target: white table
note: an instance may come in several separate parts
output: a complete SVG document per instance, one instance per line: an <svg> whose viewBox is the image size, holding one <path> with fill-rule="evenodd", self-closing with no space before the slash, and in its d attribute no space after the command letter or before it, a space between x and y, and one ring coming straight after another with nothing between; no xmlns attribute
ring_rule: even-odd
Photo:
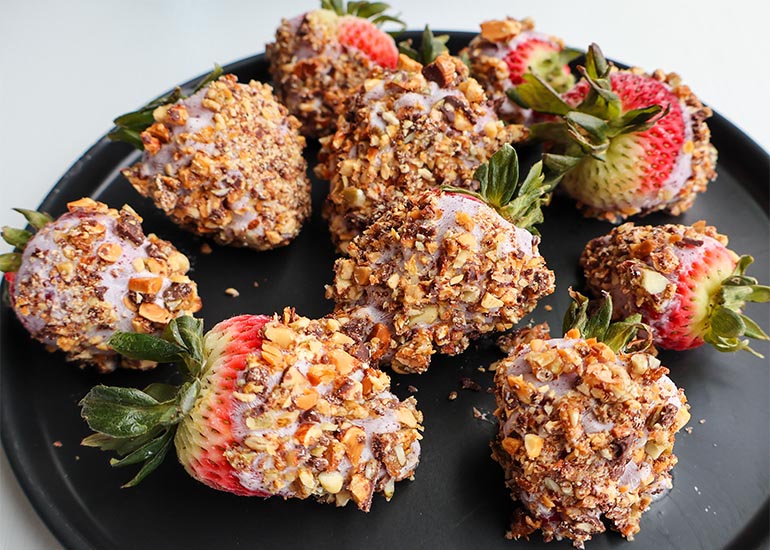
<svg viewBox="0 0 770 550"><path fill-rule="evenodd" d="M15 206L34 208L66 169L111 126L113 117L139 106L175 84L209 70L215 60L222 64L261 52L283 16L290 17L316 7L313 1L284 0L280 2L192 0L134 0L130 2L111 0L27 0L23 2L2 1L0 11L0 225L20 226L22 219L9 209ZM502 16L534 16L539 29L563 37L568 44L583 48L595 40L609 57L649 69L661 68L678 72L701 98L756 140L766 150L770 150L770 118L767 113L770 90L770 45L765 24L770 18L770 4L751 1L718 1L682 2L651 0L642 3L593 0L590 11L574 0L540 0L536 2L444 0L434 3L391 0L412 28L420 28L428 21L433 29L477 30L479 21ZM4 453L0 453L0 550L29 550L61 548L29 505L10 469ZM3 244L0 253L10 248Z"/></svg>

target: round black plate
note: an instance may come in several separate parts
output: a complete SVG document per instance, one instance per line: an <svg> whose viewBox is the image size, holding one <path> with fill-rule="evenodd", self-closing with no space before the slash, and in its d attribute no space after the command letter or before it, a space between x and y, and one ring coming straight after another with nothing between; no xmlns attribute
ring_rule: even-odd
<svg viewBox="0 0 770 550"><path fill-rule="evenodd" d="M308 501L244 498L214 491L190 479L172 457L136 489L119 489L133 472L108 467L108 454L78 445L89 430L79 416L78 400L96 383L139 387L174 376L170 366L149 373L121 372L104 377L65 363L61 354L50 354L30 339L7 306L0 313L2 441L17 477L41 517L65 547L74 549L333 548L570 548L568 542L544 544L539 536L528 542L512 543L504 538L512 508L499 466L491 460L488 443L496 428L492 422L493 396L485 391L492 383L491 373L478 370L500 356L490 341L481 342L459 357L436 357L428 374L421 376L393 376L394 391L404 398L412 385L426 420L422 459L414 481L398 483L392 502L376 497L369 515L350 507L340 509ZM674 472L674 488L645 515L633 549L764 548L768 535L768 503L770 467L768 364L746 353L726 355L704 348L689 352L660 354L676 383L685 389L692 407L691 433L681 432L675 449L680 461ZM329 313L332 304L324 299L324 284L331 282L334 253L319 209L327 185L314 179L314 216L291 246L270 252L215 247L210 255L200 254L201 240L178 229L133 190L117 171L138 157L129 147L102 139L68 170L39 208L60 215L68 201L89 195L116 207L128 202L145 218L144 228L172 241L193 259L193 276L199 285L207 327L239 313L273 313L290 304L307 317ZM756 257L755 275L768 280L768 155L718 114L709 122L720 154L719 178L682 218L654 214L643 221L652 224L706 220L731 237L731 248ZM587 240L611 230L610 224L582 218L569 200L557 198L546 210L541 251L557 275L557 292L542 302L532 318L559 327L569 285L579 285L577 258ZM255 56L226 67L242 79L269 80L264 56ZM589 548L631 548L617 533L595 536ZM764 328L769 326L767 307L751 307L748 311ZM480 382L482 392L460 390L459 381L464 376ZM452 33L451 47L455 51L470 39L471 33ZM306 158L314 160L318 144L309 144ZM241 291L237 299L224 294L229 286ZM453 402L446 398L453 390L460 394ZM768 345L755 346L767 356Z"/></svg>

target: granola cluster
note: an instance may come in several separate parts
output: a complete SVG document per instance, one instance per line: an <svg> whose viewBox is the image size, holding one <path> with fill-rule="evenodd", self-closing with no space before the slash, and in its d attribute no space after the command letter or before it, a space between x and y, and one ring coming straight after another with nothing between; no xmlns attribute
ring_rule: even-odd
<svg viewBox="0 0 770 550"><path fill-rule="evenodd" d="M308 498L343 506L351 499L362 511L369 511L374 492L383 492L388 500L393 495L394 483L412 476L419 460L422 416L412 396L401 402L391 391L389 376L357 357L361 344L340 331L340 322L332 318L313 320L299 316L288 309L263 326L261 351L252 351L244 358L245 366L237 375L231 401L229 421L235 443L223 452L242 486L251 493L288 498ZM218 371L217 356L225 351L228 340L219 338L215 330L207 337L206 346L211 353L212 372ZM202 406L192 414L208 414L208 407ZM188 425L201 425L196 420Z"/></svg>
<svg viewBox="0 0 770 550"><path fill-rule="evenodd" d="M707 260L713 262L715 255L726 256L722 273L725 278L737 262L737 255L725 248L729 239L702 220L690 226L674 224L655 226L636 226L631 222L618 226L608 234L594 239L587 244L580 259L588 288L596 295L603 290L609 292L613 301L614 317L619 318L643 311L644 322L667 332L673 330L666 314L669 310L676 310L673 303L682 299L678 286L683 283L680 278L693 279L696 265ZM715 276L712 287L722 280Z"/></svg>
<svg viewBox="0 0 770 550"><path fill-rule="evenodd" d="M586 216L605 219L614 223L629 216L638 214L643 215L656 211L663 210L673 215L680 215L692 206L698 193L705 192L708 183L716 178L717 149L710 142L711 132L705 121L713 115L712 110L703 104L687 85L683 84L680 75L657 70L649 76L642 68L635 67L628 70L631 74L648 76L662 83L679 101L678 109L684 121L684 143L667 179L659 188L635 189L631 192L619 190L608 203L591 185L585 186L580 184L580 165L567 174L560 185L567 193L578 201L578 206ZM567 102L574 105L582 98L587 90L587 84L583 81L564 97ZM673 112L675 106L669 106Z"/></svg>
<svg viewBox="0 0 770 550"><path fill-rule="evenodd" d="M470 73L484 88L488 97L493 101L498 117L507 122L526 124L532 123L532 110L522 108L508 98L505 91L521 83L520 75L512 75L505 58L522 44L529 41L543 42L558 51L564 48L564 42L559 38L534 31L535 23L530 17L520 20L508 17L506 19L485 21L481 25L481 31L460 54L469 60ZM565 85L574 84L574 79L567 69L563 78Z"/></svg>
<svg viewBox="0 0 770 550"><path fill-rule="evenodd" d="M646 353L616 354L608 346L593 339L581 339L576 329L557 339L535 338L498 363L495 378L499 432L492 444L493 458L501 464L513 498L519 502L508 538L520 538L540 529L545 540L569 538L578 549L594 534L605 531L602 516L629 541L638 532L640 519L655 497L671 487L670 469L678 462L672 452L676 433L690 418L685 396L666 375L668 371L656 358Z"/></svg>
<svg viewBox="0 0 770 550"><path fill-rule="evenodd" d="M336 133L321 139L322 146L315 171L318 176L331 182L324 210L334 241L343 252L350 241L372 223L383 210L425 190L443 185L452 185L475 189L478 184L473 179L473 172L504 144L519 141L525 137L525 128L518 126L506 126L497 118L480 84L468 76L468 69L457 59L444 54L425 67L401 55L398 70L391 72L377 71L367 79L350 100L345 118L340 118Z"/></svg>
<svg viewBox="0 0 770 550"><path fill-rule="evenodd" d="M301 123L301 133L306 136L319 137L334 133L338 116L344 113L346 100L377 65L359 50L341 44L337 37L336 21L339 16L328 10L316 10L291 19L284 19L276 32L275 42L266 44L266 54L277 97Z"/></svg>
<svg viewBox="0 0 770 550"><path fill-rule="evenodd" d="M153 114L156 122L140 135L145 146L142 160L122 172L139 193L148 197L174 221L186 229L200 235L211 236L219 243L264 250L286 245L296 236L310 213L310 184L306 174L307 165L302 153L306 141L298 133L299 123L274 98L269 85L253 81L247 85L238 83L235 75L225 75L195 94L172 105L159 107Z"/></svg>
<svg viewBox="0 0 770 550"><path fill-rule="evenodd" d="M13 306L20 321L33 337L50 347L64 351L68 360L96 365L103 372L113 371L120 362L119 356L107 346L106 341L116 330L145 333L159 333L172 318L198 311L201 306L196 285L186 274L190 266L187 257L175 249L172 244L153 235L145 236L141 227L141 219L128 205L117 211L88 197L68 204L69 212L42 228L26 245L20 269L14 275L10 293ZM122 359L122 366L132 368L150 368L154 363Z"/></svg>
<svg viewBox="0 0 770 550"><path fill-rule="evenodd" d="M508 329L534 308L538 300L554 291L554 274L547 267L537 248L538 238L527 231L512 225L485 203L468 195L430 191L385 213L348 247L349 257L336 260L334 284L327 286L327 297L336 301L335 315L363 322L367 327L377 327L381 341L389 341L385 358L397 372L423 372L428 368L432 353L458 354L466 349L470 340L484 333Z"/></svg>

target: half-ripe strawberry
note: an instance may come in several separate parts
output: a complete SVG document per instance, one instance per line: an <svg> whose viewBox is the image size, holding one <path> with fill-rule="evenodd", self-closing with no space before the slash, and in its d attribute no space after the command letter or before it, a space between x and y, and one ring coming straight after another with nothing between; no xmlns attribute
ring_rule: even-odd
<svg viewBox="0 0 770 550"><path fill-rule="evenodd" d="M386 68L395 69L398 61L398 50L392 37L368 20L353 16L344 16L339 19L337 26L337 35L341 44L350 48L354 48L361 52L375 63Z"/></svg>
<svg viewBox="0 0 770 550"><path fill-rule="evenodd" d="M532 111L521 107L511 101L506 94L507 89L522 83L524 74L531 72L537 74L558 92L565 92L573 86L575 81L568 64L583 52L564 47L561 39L534 30L534 22L530 19L517 20L510 17L502 20L492 20L481 23L481 33L472 39L467 48L460 54L468 60L472 76L481 83L489 97L493 100L498 116L508 122L531 124L534 120Z"/></svg>
<svg viewBox="0 0 770 550"><path fill-rule="evenodd" d="M180 462L191 476L212 488L240 495L310 498L343 506L352 499L363 512L369 510L374 492L383 492L388 500L393 494L395 482L412 476L419 460L422 416L413 397L401 401L389 391L389 378L364 360L379 343L363 342L344 333L340 322L332 317L312 321L286 309L281 317L243 315L218 324L203 338L200 322L187 316L172 322L162 339L122 332L111 339L112 346L131 357L151 357L158 361L175 360L184 366L188 379L180 388L154 383L143 391L97 386L82 400L82 414L96 434L84 439L83 444L116 451L124 458L112 462L113 467L146 462L129 486L137 484L160 463L174 441Z"/></svg>
<svg viewBox="0 0 770 550"><path fill-rule="evenodd" d="M758 285L756 279L746 276L745 271L752 260L749 256L740 257L726 247L728 239L702 221L692 225L635 226L630 223L619 226L609 233L588 243L580 259L589 289L596 293L603 291L611 293L615 306L615 317L622 317L640 312L643 321L652 327L655 344L665 349L687 350L709 342L719 351L751 350L745 338L768 339L767 335L750 319L740 312L746 302L765 302L770 300L770 287Z"/></svg>
<svg viewBox="0 0 770 550"><path fill-rule="evenodd" d="M710 143L710 132L704 121L711 113L676 75L658 71L649 75L638 69L619 71L606 62L597 45L591 45L585 68L580 68L585 78L561 98L545 81L533 74L525 75L523 83L510 93L513 98L539 112L557 115L561 120L535 125L531 136L544 140L551 153L560 158L566 171L561 186L576 200L587 215L612 221L621 220L631 215L663 210L677 215L691 207L697 193L704 191L709 181L715 178L716 151Z"/></svg>

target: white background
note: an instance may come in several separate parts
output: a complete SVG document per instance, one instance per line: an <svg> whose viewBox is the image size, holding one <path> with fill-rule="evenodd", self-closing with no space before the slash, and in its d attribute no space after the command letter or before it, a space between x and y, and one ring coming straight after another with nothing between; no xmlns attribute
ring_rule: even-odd
<svg viewBox="0 0 770 550"><path fill-rule="evenodd" d="M143 104L174 85L209 70L214 62L226 63L261 52L282 17L290 17L317 7L313 0L250 1L158 0L77 0L23 1L0 0L0 225L22 226L21 218L10 210L14 206L34 208L72 163L110 127L113 117ZM766 150L770 150L770 41L766 24L770 17L770 3L744 0L718 1L647 0L643 2L554 0L506 1L479 0L427 2L391 0L411 28L421 28L428 21L432 28L475 31L482 20L508 15L534 17L539 30L563 37L569 45L585 48L592 40L600 44L607 56L651 70L658 68L678 72L700 98L751 136ZM32 510L14 478L4 454L0 452L0 549L15 550L61 548ZM0 253L10 250L3 244Z"/></svg>

